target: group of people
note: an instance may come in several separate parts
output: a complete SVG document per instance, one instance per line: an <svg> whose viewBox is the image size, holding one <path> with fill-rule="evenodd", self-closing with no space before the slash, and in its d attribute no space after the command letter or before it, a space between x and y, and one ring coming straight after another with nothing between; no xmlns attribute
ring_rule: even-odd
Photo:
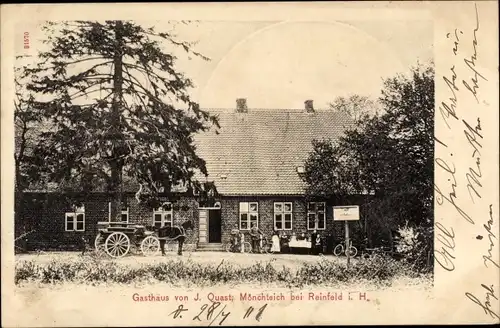
<svg viewBox="0 0 500 328"><path fill-rule="evenodd" d="M249 232L250 236L250 240L252 252L257 253L260 251L262 237L265 235L262 232L257 226L253 225ZM280 252L280 241L277 233L274 233L271 240L272 244L270 251L276 253ZM241 233L236 229L232 231L232 243L233 247L241 243Z"/></svg>
<svg viewBox="0 0 500 328"><path fill-rule="evenodd" d="M263 235L262 231L255 225L250 228L250 233L252 252L258 253L261 247L260 243ZM311 245L311 252L314 254L318 254L323 252L324 240L321 235L315 229L312 234L310 239ZM280 253L282 241L280 240L285 236L281 236L279 232L275 230L271 238L271 246L270 253ZM239 231L235 231L233 241L233 245L239 244L241 240ZM302 239L306 239L305 234L302 234ZM296 238L294 234L291 238Z"/></svg>

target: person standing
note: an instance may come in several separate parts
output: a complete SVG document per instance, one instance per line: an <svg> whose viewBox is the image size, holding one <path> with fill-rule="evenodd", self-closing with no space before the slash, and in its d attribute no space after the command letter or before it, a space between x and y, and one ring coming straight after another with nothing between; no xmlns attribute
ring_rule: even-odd
<svg viewBox="0 0 500 328"><path fill-rule="evenodd" d="M83 233L80 237L80 248L82 251L81 255L84 256L87 250L89 245L89 242L87 238Z"/></svg>
<svg viewBox="0 0 500 328"><path fill-rule="evenodd" d="M315 243L315 248L316 250L315 255L319 255L319 254L324 252L323 249L321 234L318 233L315 240L312 241Z"/></svg>
<svg viewBox="0 0 500 328"><path fill-rule="evenodd" d="M259 247L260 239L263 234L262 233L259 229L255 223L251 228L250 230L250 234L252 243L252 250L254 253L258 253L259 251Z"/></svg>
<svg viewBox="0 0 500 328"><path fill-rule="evenodd" d="M275 230L272 237L272 242L271 253L280 253L280 238L277 232Z"/></svg>
<svg viewBox="0 0 500 328"><path fill-rule="evenodd" d="M316 230L315 229L311 235L311 253L315 255L316 255L316 239L318 235Z"/></svg>

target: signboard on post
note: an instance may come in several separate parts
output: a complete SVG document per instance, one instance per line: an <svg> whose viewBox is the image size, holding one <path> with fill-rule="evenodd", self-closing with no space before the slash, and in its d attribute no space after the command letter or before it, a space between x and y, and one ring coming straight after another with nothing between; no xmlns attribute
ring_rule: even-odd
<svg viewBox="0 0 500 328"><path fill-rule="evenodd" d="M348 206L334 206L333 209L333 213L334 221L356 221L360 219L359 212L359 206L357 205L352 205Z"/></svg>
<svg viewBox="0 0 500 328"><path fill-rule="evenodd" d="M333 206L333 215L334 221L345 221L345 247L347 259L347 265L349 268L350 260L350 250L352 243L349 236L349 221L357 221L360 219L359 214L359 205L351 205L349 206Z"/></svg>

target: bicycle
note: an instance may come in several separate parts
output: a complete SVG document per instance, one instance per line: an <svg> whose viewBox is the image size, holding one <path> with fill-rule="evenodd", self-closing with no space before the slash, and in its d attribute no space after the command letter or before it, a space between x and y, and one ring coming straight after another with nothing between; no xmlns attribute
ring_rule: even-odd
<svg viewBox="0 0 500 328"><path fill-rule="evenodd" d="M346 250L345 249L344 244L345 246L345 242L341 242L334 248L333 253L335 256L339 256L342 254L348 255L348 251ZM356 247L352 245L352 241L353 240L349 241L349 255L350 257L354 257L357 255L358 251Z"/></svg>
<svg viewBox="0 0 500 328"><path fill-rule="evenodd" d="M267 238L262 236L260 239L259 244L259 253L264 254L269 254L271 251L272 246L272 242L267 239Z"/></svg>
<svg viewBox="0 0 500 328"><path fill-rule="evenodd" d="M231 242L226 242L223 247L226 252L239 253L242 251L241 247L243 247L243 253L250 253L252 252L251 245L249 242L242 242L244 243L239 242L235 243Z"/></svg>
<svg viewBox="0 0 500 328"><path fill-rule="evenodd" d="M272 242L270 241L265 237L261 235L259 239L259 244L257 253L256 251L255 253L252 246L251 247L251 253L268 254L271 252L272 244Z"/></svg>

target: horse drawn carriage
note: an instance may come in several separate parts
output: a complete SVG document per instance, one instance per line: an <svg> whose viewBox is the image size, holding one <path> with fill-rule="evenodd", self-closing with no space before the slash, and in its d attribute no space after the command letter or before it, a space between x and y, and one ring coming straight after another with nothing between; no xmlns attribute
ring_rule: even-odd
<svg viewBox="0 0 500 328"><path fill-rule="evenodd" d="M98 233L94 242L95 250L99 253L104 252L114 258L119 258L128 254L132 248L146 256L152 256L157 254L161 250L163 255L166 243L168 250L173 250L174 243L178 243L179 254L182 254L182 244L186 236L186 229L192 228L192 223L189 221L184 223L179 227L164 227L156 228L124 222L98 222Z"/></svg>

